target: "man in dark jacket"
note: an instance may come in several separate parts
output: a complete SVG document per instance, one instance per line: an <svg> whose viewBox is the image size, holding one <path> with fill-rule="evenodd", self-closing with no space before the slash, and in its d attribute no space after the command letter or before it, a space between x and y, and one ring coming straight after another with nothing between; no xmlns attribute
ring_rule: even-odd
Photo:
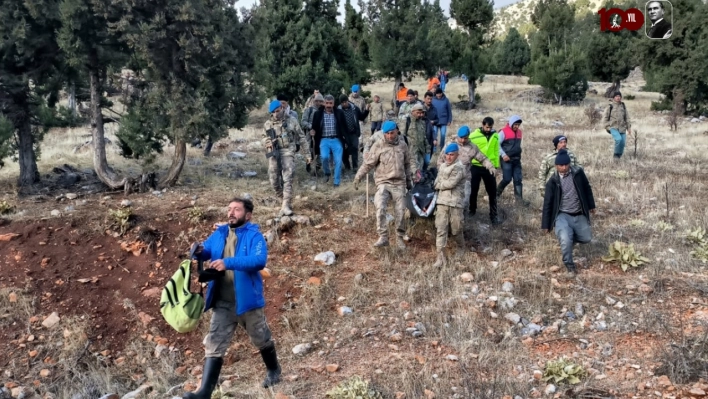
<svg viewBox="0 0 708 399"><path fill-rule="evenodd" d="M437 112L438 119L435 125L436 129L436 137L441 153L446 145L446 133L447 129L451 124L453 118L452 113L451 103L439 87L435 92L435 98L432 99L432 104Z"/></svg>
<svg viewBox="0 0 708 399"><path fill-rule="evenodd" d="M350 102L348 97L344 94L339 97L340 103L337 109L343 112L345 119L345 137L347 149L344 151L343 160L343 165L346 170L357 170L359 165L358 162L359 144L361 133L361 122L364 122L369 112L366 110L361 110L352 102Z"/></svg>
<svg viewBox="0 0 708 399"><path fill-rule="evenodd" d="M426 136L431 149L430 153L426 154L425 161L424 169L426 169L430 162L433 151L433 148L437 145L437 141L435 138L435 127L438 123L438 119L437 112L436 108L433 106L432 101L434 95L432 91L427 91L424 96L425 118L427 126L426 129Z"/></svg>
<svg viewBox="0 0 708 399"><path fill-rule="evenodd" d="M314 115L310 134L314 136L315 145L320 149L321 164L328 182L330 174L329 160L330 162L330 156L334 163L334 186L338 187L340 183L343 153L346 147L345 133L346 131L346 122L344 113L341 110L334 107L334 98L331 94L324 97L324 106L317 110Z"/></svg>
<svg viewBox="0 0 708 399"><path fill-rule="evenodd" d="M262 386L267 388L279 382L281 373L271 332L265 318L264 306L263 283L260 271L265 267L267 259L267 244L257 225L250 222L254 206L249 199L235 198L230 201L228 208L228 223L221 226L202 244L198 248L194 255L201 260L211 260L208 267L224 274L209 282L206 295L205 310L213 309L209 331L204 341L206 355L201 387L195 392L184 393L183 399L209 399L217 383L224 357L238 326L242 326L246 331L253 345L258 348L268 371Z"/></svg>
<svg viewBox="0 0 708 399"><path fill-rule="evenodd" d="M587 243L591 241L592 235L589 219L590 214L595 211L595 202L590 184L582 168L570 166L571 160L566 150L560 150L555 159L556 171L546 184L542 217L542 229L550 233L551 229L555 228L555 233L559 241L562 253L562 258L568 272L568 277L572 278L576 276L577 270L573 260L573 246L576 242L581 243Z"/></svg>

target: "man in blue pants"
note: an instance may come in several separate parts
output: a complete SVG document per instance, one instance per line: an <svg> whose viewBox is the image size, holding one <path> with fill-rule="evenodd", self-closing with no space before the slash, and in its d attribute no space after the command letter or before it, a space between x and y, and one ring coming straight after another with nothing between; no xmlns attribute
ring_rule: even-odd
<svg viewBox="0 0 708 399"><path fill-rule="evenodd" d="M615 142L614 149L614 159L619 160L623 154L626 142L626 134L632 135L630 119L625 105L622 101L622 94L618 91L613 94L613 100L605 110L603 116L604 127L612 136Z"/></svg>

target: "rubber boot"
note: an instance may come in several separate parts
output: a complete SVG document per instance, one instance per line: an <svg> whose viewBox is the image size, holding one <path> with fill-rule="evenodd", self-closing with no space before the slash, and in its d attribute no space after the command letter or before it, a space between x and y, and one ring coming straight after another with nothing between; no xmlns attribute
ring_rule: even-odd
<svg viewBox="0 0 708 399"><path fill-rule="evenodd" d="M265 389L266 388L270 387L280 382L281 372L281 368L279 365L275 348L275 344L265 348L260 351L263 361L266 367L267 373L262 385Z"/></svg>
<svg viewBox="0 0 708 399"><path fill-rule="evenodd" d="M281 209L279 213L279 216L289 216L293 215L293 212L290 205L290 200L288 199L283 199L282 205Z"/></svg>
<svg viewBox="0 0 708 399"><path fill-rule="evenodd" d="M441 268L447 265L447 261L443 250L438 250L437 255L436 261L433 265L434 268Z"/></svg>
<svg viewBox="0 0 708 399"><path fill-rule="evenodd" d="M521 184L517 184L519 185L514 185L514 194L517 202L523 205L524 206L529 206L530 202L523 199L523 185Z"/></svg>
<svg viewBox="0 0 708 399"><path fill-rule="evenodd" d="M388 237L381 236L378 240L373 246L376 247L384 247L389 246L389 242Z"/></svg>
<svg viewBox="0 0 708 399"><path fill-rule="evenodd" d="M208 357L206 359L203 371L202 382L201 387L195 392L190 392L186 393L181 397L184 399L210 399L212 394L217 384L219 375L223 364L223 358L219 357Z"/></svg>

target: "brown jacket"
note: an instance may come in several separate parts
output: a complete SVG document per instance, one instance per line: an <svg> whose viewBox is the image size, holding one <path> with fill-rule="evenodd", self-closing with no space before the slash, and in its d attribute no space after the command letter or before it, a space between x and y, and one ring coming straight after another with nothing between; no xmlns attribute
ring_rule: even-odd
<svg viewBox="0 0 708 399"><path fill-rule="evenodd" d="M378 103L373 102L369 104L370 106L370 121L375 122L383 121L384 117L384 112L383 103L380 102Z"/></svg>
<svg viewBox="0 0 708 399"><path fill-rule="evenodd" d="M617 103L613 101L605 108L603 115L604 128L609 131L611 128L615 128L621 133L626 133L629 128L631 128L631 122L629 118L625 104L623 102Z"/></svg>
<svg viewBox="0 0 708 399"><path fill-rule="evenodd" d="M310 146L308 136L302 131L301 127L296 118L289 116L285 121L274 120L272 117L264 123L264 130L262 139L264 145L268 137L266 131L272 128L275 129L278 139L278 144L281 150L281 155L287 155L294 156L298 142L303 154L309 158L310 156Z"/></svg>
<svg viewBox="0 0 708 399"><path fill-rule="evenodd" d="M365 98L360 95L359 94L356 98L351 94L350 94L348 100L349 98L349 102L357 106L363 115L364 112L365 114L366 108L366 102Z"/></svg>
<svg viewBox="0 0 708 399"><path fill-rule="evenodd" d="M450 164L446 162L439 166L437 176L433 187L438 191L437 204L458 208L463 208L465 179L466 173L465 168L458 158L454 163Z"/></svg>
<svg viewBox="0 0 708 399"><path fill-rule="evenodd" d="M359 169L355 177L356 180L361 180L370 171L375 169L375 184L389 184L397 186L409 186L412 184L411 175L411 158L409 154L408 147L404 140L398 136L393 142L389 142L385 139L375 142L365 158L363 164Z"/></svg>
<svg viewBox="0 0 708 399"><path fill-rule="evenodd" d="M463 145L459 145L458 159L463 166L465 171L465 179L471 179L471 170L470 168L472 159L475 159L481 163L486 169L494 169L493 164L489 160L480 150L477 145L468 141ZM438 158L438 168L445 163L445 156L441 154Z"/></svg>

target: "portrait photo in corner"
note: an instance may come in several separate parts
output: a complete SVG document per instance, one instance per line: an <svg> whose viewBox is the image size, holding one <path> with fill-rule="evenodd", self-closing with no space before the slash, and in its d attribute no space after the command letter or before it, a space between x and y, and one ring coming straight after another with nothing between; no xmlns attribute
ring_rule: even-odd
<svg viewBox="0 0 708 399"><path fill-rule="evenodd" d="M645 32L647 37L651 39L666 39L670 38L672 34L673 18L673 9L672 5L669 1L661 0L650 0L645 5Z"/></svg>

